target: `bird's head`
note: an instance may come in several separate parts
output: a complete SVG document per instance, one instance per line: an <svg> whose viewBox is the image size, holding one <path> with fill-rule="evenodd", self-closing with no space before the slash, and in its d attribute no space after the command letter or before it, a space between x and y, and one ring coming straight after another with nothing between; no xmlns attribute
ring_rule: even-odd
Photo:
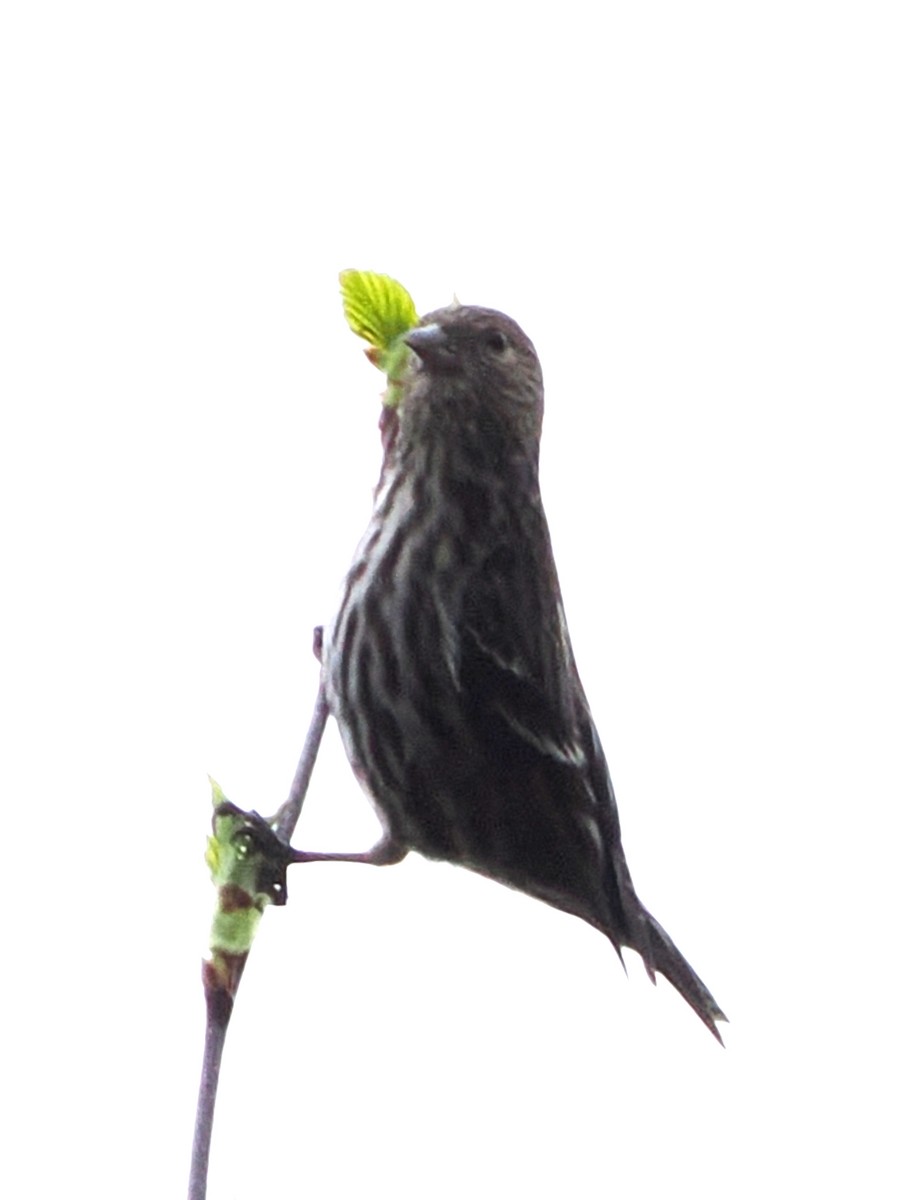
<svg viewBox="0 0 899 1200"><path fill-rule="evenodd" d="M414 352L409 367L401 420L405 435L413 440L424 437L450 435L454 429L493 441L506 442L510 448L538 452L543 408L542 372L534 347L517 323L498 311L482 307L455 305L425 315L416 328L405 335L405 342Z"/></svg>

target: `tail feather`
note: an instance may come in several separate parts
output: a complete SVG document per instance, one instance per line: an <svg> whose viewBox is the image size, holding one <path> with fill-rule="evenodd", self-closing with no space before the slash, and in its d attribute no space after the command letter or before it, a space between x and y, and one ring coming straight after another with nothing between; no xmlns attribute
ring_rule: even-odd
<svg viewBox="0 0 899 1200"><path fill-rule="evenodd" d="M647 970L654 981L653 968L662 973L678 991L720 1043L724 1044L716 1022L727 1022L727 1018L716 1002L708 989L683 956L665 931L650 914L645 913L648 934L650 959L644 954Z"/></svg>

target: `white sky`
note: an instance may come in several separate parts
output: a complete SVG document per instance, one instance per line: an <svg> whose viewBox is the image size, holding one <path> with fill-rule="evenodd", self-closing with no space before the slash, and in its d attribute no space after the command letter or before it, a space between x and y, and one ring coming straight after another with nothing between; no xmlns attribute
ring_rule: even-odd
<svg viewBox="0 0 899 1200"><path fill-rule="evenodd" d="M552 4L539 19L512 5L216 5L9 4L0 19L2 241L3 765L7 913L4 1194L157 1197L184 1193L203 1027L199 966L213 899L203 864L211 772L235 802L270 813L288 789L316 688L310 629L326 619L366 518L378 462L379 378L342 322L336 273L348 265L392 272L425 310L459 298L508 310L536 341L547 379L544 490L577 658L614 774L629 861L640 893L731 1015L723 1052L666 983L653 990L633 955L627 980L605 940L577 921L466 873L415 859L389 870L319 865L293 870L289 907L267 914L242 987L224 1064L210 1200L253 1195L439 1197L894 1196L896 691L897 93L895 15L890 4ZM309 848L364 848L377 829L330 729L296 841Z"/></svg>

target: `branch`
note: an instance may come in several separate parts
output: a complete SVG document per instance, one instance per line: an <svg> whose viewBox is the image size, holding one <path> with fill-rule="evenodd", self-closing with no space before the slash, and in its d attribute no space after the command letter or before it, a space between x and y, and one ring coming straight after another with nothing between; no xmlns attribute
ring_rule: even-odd
<svg viewBox="0 0 899 1200"><path fill-rule="evenodd" d="M269 822L271 829L286 843L290 842L300 815L329 713L324 686L321 681L305 742L297 767L288 797ZM321 661L322 629L319 625L314 631L313 651L317 659Z"/></svg>
<svg viewBox="0 0 899 1200"><path fill-rule="evenodd" d="M307 734L287 800L268 821L255 812L245 812L227 800L214 782L213 836L208 840L207 859L218 889L218 905L213 922L210 958L203 963L202 975L207 1011L207 1021L187 1200L205 1200L214 1112L224 1043L238 987L261 915L268 904L283 905L287 901L286 868L293 859L289 843L300 815L329 713L324 686L320 683ZM313 649L318 660L321 656L322 629L315 629Z"/></svg>

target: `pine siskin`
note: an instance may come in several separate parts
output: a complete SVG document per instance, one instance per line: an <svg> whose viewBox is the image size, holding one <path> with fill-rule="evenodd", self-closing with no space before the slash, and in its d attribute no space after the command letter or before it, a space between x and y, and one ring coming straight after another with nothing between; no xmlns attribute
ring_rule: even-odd
<svg viewBox="0 0 899 1200"><path fill-rule="evenodd" d="M324 644L323 669L329 703L352 765L384 825L384 839L367 855L296 855L299 860L328 857L383 863L399 861L409 850L462 865L579 916L606 934L619 954L625 945L641 953L649 975L664 973L720 1042L716 1022L726 1020L714 998L636 895L624 856L616 803L606 761L574 663L539 486L538 464L543 405L542 373L533 345L514 321L491 309L457 306L430 313L405 339L414 352L369 524L346 580L342 603Z"/></svg>

